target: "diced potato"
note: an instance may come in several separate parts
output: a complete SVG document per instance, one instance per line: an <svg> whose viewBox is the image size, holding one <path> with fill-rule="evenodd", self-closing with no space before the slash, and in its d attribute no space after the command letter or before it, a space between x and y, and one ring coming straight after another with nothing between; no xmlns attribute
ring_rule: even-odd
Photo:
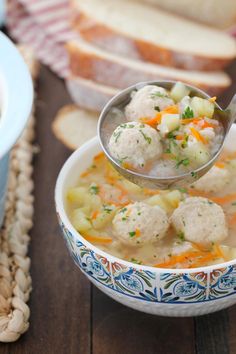
<svg viewBox="0 0 236 354"><path fill-rule="evenodd" d="M203 165L209 161L210 159L210 153L202 142L197 142L188 146L184 149L184 155L190 159L194 162L199 166Z"/></svg>
<svg viewBox="0 0 236 354"><path fill-rule="evenodd" d="M79 206L83 205L86 199L88 191L87 192L87 188L83 187L78 187L74 188L70 188L68 191L67 195L68 201L77 205L78 206Z"/></svg>
<svg viewBox="0 0 236 354"><path fill-rule="evenodd" d="M225 245L221 245L220 247L226 257L227 260L231 260L236 259L236 248L234 247L230 247Z"/></svg>
<svg viewBox="0 0 236 354"><path fill-rule="evenodd" d="M80 209L88 218L89 216L91 211L91 207L89 206L85 206L78 209Z"/></svg>
<svg viewBox="0 0 236 354"><path fill-rule="evenodd" d="M99 212L96 218L92 220L92 224L95 230L96 229L101 229L105 227L113 218L117 209L115 206L110 205L108 206L104 206Z"/></svg>
<svg viewBox="0 0 236 354"><path fill-rule="evenodd" d="M85 232L91 229L92 227L92 225L85 213L80 209L75 209L72 213L72 218L71 216L72 223L76 229L77 230L80 232Z"/></svg>
<svg viewBox="0 0 236 354"><path fill-rule="evenodd" d="M135 184L125 179L121 181L123 182L122 183L125 189L129 192L134 193L138 193L142 191L142 188Z"/></svg>
<svg viewBox="0 0 236 354"><path fill-rule="evenodd" d="M176 102L178 102L184 97L189 95L190 91L183 83L179 82L177 82L172 88L170 92L170 95L172 99Z"/></svg>
<svg viewBox="0 0 236 354"><path fill-rule="evenodd" d="M87 195L87 200L86 198L85 204L90 206L92 210L96 210L100 209L102 205L101 198L97 195Z"/></svg>
<svg viewBox="0 0 236 354"><path fill-rule="evenodd" d="M180 115L178 114L164 114L162 117L161 122L160 126L159 124L160 130L162 133L162 125L164 128L164 132L167 133L172 131L176 129L180 126Z"/></svg>
<svg viewBox="0 0 236 354"><path fill-rule="evenodd" d="M211 119L214 113L215 106L214 103L209 101L209 100L198 97L193 97L191 101L191 105L194 111L195 112L200 116L205 116Z"/></svg>
<svg viewBox="0 0 236 354"><path fill-rule="evenodd" d="M169 192L163 196L164 200L168 202L172 208L177 208L181 200L182 196L181 192L178 190L174 190Z"/></svg>
<svg viewBox="0 0 236 354"><path fill-rule="evenodd" d="M165 201L163 197L160 195L155 195L143 201L152 206L153 206L157 205L161 207L161 208L167 212L171 211L170 210L170 206L169 203Z"/></svg>

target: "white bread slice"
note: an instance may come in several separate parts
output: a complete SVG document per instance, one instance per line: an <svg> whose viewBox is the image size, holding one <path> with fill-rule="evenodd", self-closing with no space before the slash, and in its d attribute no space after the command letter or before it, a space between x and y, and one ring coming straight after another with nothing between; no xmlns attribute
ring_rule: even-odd
<svg viewBox="0 0 236 354"><path fill-rule="evenodd" d="M85 108L89 110L100 112L111 98L119 92L119 90L114 88L103 85L98 84L90 80L88 80L78 77L71 77L66 81L66 85L69 93L74 103L75 103L81 107Z"/></svg>
<svg viewBox="0 0 236 354"><path fill-rule="evenodd" d="M56 137L66 146L70 149L74 150L79 147L88 140L96 135L97 129L97 123L99 114L94 112L82 109L74 105L67 105L60 109L55 118L52 125L52 129Z"/></svg>
<svg viewBox="0 0 236 354"><path fill-rule="evenodd" d="M222 68L230 62L236 55L236 44L234 39L229 35L218 30L210 28L164 12L151 6L135 2L131 0L88 0L84 1L76 0L72 0L73 7L75 9L73 13L74 19L73 23L75 28L78 29L83 37L90 42L114 52L126 55L133 58L152 62L168 66L197 70L217 70Z"/></svg>
<svg viewBox="0 0 236 354"><path fill-rule="evenodd" d="M73 40L67 44L70 60L70 67L72 75L82 77L89 80L93 80L98 83L123 89L138 82L153 80L171 80L182 81L198 87L206 91L212 95L217 95L229 86L231 81L228 75L222 72L210 72L188 71L173 68L169 68L155 64L125 58L108 52L102 49L100 49L80 39L78 40Z"/></svg>
<svg viewBox="0 0 236 354"><path fill-rule="evenodd" d="M218 28L224 29L228 28L236 23L236 0L228 0L223 3L222 4L222 0L178 0L178 4L176 7L176 0L139 0L140 2L145 3L150 3L156 5L162 9L191 19Z"/></svg>

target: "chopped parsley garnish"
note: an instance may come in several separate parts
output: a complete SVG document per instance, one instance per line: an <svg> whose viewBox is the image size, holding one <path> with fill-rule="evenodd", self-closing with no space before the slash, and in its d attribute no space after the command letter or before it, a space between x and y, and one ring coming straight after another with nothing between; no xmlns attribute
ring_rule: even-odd
<svg viewBox="0 0 236 354"><path fill-rule="evenodd" d="M184 166L188 166L190 162L189 158L184 158L186 159L183 159L177 162L176 167L177 168L179 168L182 164Z"/></svg>
<svg viewBox="0 0 236 354"><path fill-rule="evenodd" d="M151 98L162 97L162 98L165 97L169 97L164 93L162 93L158 91L157 92L153 92L151 95Z"/></svg>
<svg viewBox="0 0 236 354"><path fill-rule="evenodd" d="M191 175L192 177L197 178L197 173L193 171L192 170Z"/></svg>
<svg viewBox="0 0 236 354"><path fill-rule="evenodd" d="M127 219L127 217L122 217L122 221L126 221Z"/></svg>
<svg viewBox="0 0 236 354"><path fill-rule="evenodd" d="M170 132L167 134L167 138L170 139L174 139L175 138L175 134L174 136L173 132Z"/></svg>
<svg viewBox="0 0 236 354"><path fill-rule="evenodd" d="M113 208L106 205L103 205L103 209L105 213L106 212L108 214L110 214L113 210Z"/></svg>
<svg viewBox="0 0 236 354"><path fill-rule="evenodd" d="M118 140L122 132L123 131L117 131L119 132L114 132L113 135L115 138L115 142L116 144Z"/></svg>
<svg viewBox="0 0 236 354"><path fill-rule="evenodd" d="M152 139L145 134L144 132L140 130L140 132L143 136L145 140L146 140L148 144L151 144Z"/></svg>
<svg viewBox="0 0 236 354"><path fill-rule="evenodd" d="M123 163L128 157L129 156L124 156L126 157L121 158L118 160L120 164L124 164Z"/></svg>
<svg viewBox="0 0 236 354"><path fill-rule="evenodd" d="M160 112L160 107L159 106L155 106L154 109L159 112Z"/></svg>
<svg viewBox="0 0 236 354"><path fill-rule="evenodd" d="M91 185L93 186L90 186L89 191L91 194L97 195L99 192L99 187L95 185Z"/></svg>
<svg viewBox="0 0 236 354"><path fill-rule="evenodd" d="M136 232L135 231L131 231L130 233L129 231L129 235L131 238L135 236L136 234Z"/></svg>
<svg viewBox="0 0 236 354"><path fill-rule="evenodd" d="M131 257L130 262L141 265L143 263L141 261L134 258L132 258Z"/></svg>
<svg viewBox="0 0 236 354"><path fill-rule="evenodd" d="M181 143L181 147L184 148L188 145L187 144L189 137L187 134L185 134L183 142Z"/></svg>
<svg viewBox="0 0 236 354"><path fill-rule="evenodd" d="M236 206L236 202L234 202L230 205Z"/></svg>
<svg viewBox="0 0 236 354"><path fill-rule="evenodd" d="M182 241L185 241L185 237L184 232L180 232L177 234L178 238Z"/></svg>
<svg viewBox="0 0 236 354"><path fill-rule="evenodd" d="M125 208L123 208L118 212L121 213L125 213L127 210L126 206Z"/></svg>
<svg viewBox="0 0 236 354"><path fill-rule="evenodd" d="M195 117L194 116L194 113L192 109L188 106L185 110L182 115L182 119L186 119Z"/></svg>
<svg viewBox="0 0 236 354"><path fill-rule="evenodd" d="M182 193L187 193L187 189L183 188L178 188L178 190Z"/></svg>

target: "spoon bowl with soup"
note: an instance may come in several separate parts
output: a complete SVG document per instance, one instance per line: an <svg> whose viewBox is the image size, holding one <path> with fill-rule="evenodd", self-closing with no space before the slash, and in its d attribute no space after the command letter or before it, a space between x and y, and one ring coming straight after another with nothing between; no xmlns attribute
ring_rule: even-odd
<svg viewBox="0 0 236 354"><path fill-rule="evenodd" d="M192 183L208 172L218 158L222 150L225 138L235 118L236 112L236 100L235 96L225 111L216 103L216 97L210 97L204 92L194 87L179 82L161 81L156 81L137 84L126 89L114 97L105 107L100 116L98 127L98 133L103 150L110 161L120 174L132 182L146 188L157 189L171 189L188 185Z"/></svg>

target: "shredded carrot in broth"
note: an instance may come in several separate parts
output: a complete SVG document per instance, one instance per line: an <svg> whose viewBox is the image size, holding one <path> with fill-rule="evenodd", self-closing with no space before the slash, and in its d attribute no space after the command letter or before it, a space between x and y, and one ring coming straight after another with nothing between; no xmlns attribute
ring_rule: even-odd
<svg viewBox="0 0 236 354"><path fill-rule="evenodd" d="M190 129L195 138L199 141L205 144L206 142L206 141L203 136L202 136L200 132L198 132L195 128L191 127L190 128Z"/></svg>
<svg viewBox="0 0 236 354"><path fill-rule="evenodd" d="M101 244L105 244L112 243L112 238L106 237L95 236L87 234L84 234L82 235L87 241Z"/></svg>
<svg viewBox="0 0 236 354"><path fill-rule="evenodd" d="M216 161L215 166L222 169L225 168L225 164L222 162L217 162Z"/></svg>
<svg viewBox="0 0 236 354"><path fill-rule="evenodd" d="M178 255L171 256L167 261L154 265L154 267L161 268L169 268L174 267L178 265L182 267L193 268L203 266L207 264L209 262L213 260L221 258L225 259L225 256L223 252L218 244L214 245L213 249L212 250L204 249L204 247L198 244L193 243L194 249L196 250L183 252L182 254Z"/></svg>
<svg viewBox="0 0 236 354"><path fill-rule="evenodd" d="M198 117L200 118L188 118L182 119L180 120L181 124L187 124L195 122L195 123L203 119L201 118L203 117Z"/></svg>
<svg viewBox="0 0 236 354"><path fill-rule="evenodd" d="M222 197L211 197L211 200L215 202L215 203L222 204L226 204L232 202L236 200L236 193L232 194L226 195Z"/></svg>
<svg viewBox="0 0 236 354"><path fill-rule="evenodd" d="M92 212L91 218L92 220L96 219L99 213L99 212L100 211L96 210Z"/></svg>
<svg viewBox="0 0 236 354"><path fill-rule="evenodd" d="M161 123L162 116L165 114L175 114L179 113L179 109L177 105L167 106L163 111L157 113L155 117L150 119L148 118L142 118L141 121L142 122L147 124L151 126L157 125L157 124Z"/></svg>
<svg viewBox="0 0 236 354"><path fill-rule="evenodd" d="M229 225L232 226L236 224L236 213L232 215L228 220Z"/></svg>

